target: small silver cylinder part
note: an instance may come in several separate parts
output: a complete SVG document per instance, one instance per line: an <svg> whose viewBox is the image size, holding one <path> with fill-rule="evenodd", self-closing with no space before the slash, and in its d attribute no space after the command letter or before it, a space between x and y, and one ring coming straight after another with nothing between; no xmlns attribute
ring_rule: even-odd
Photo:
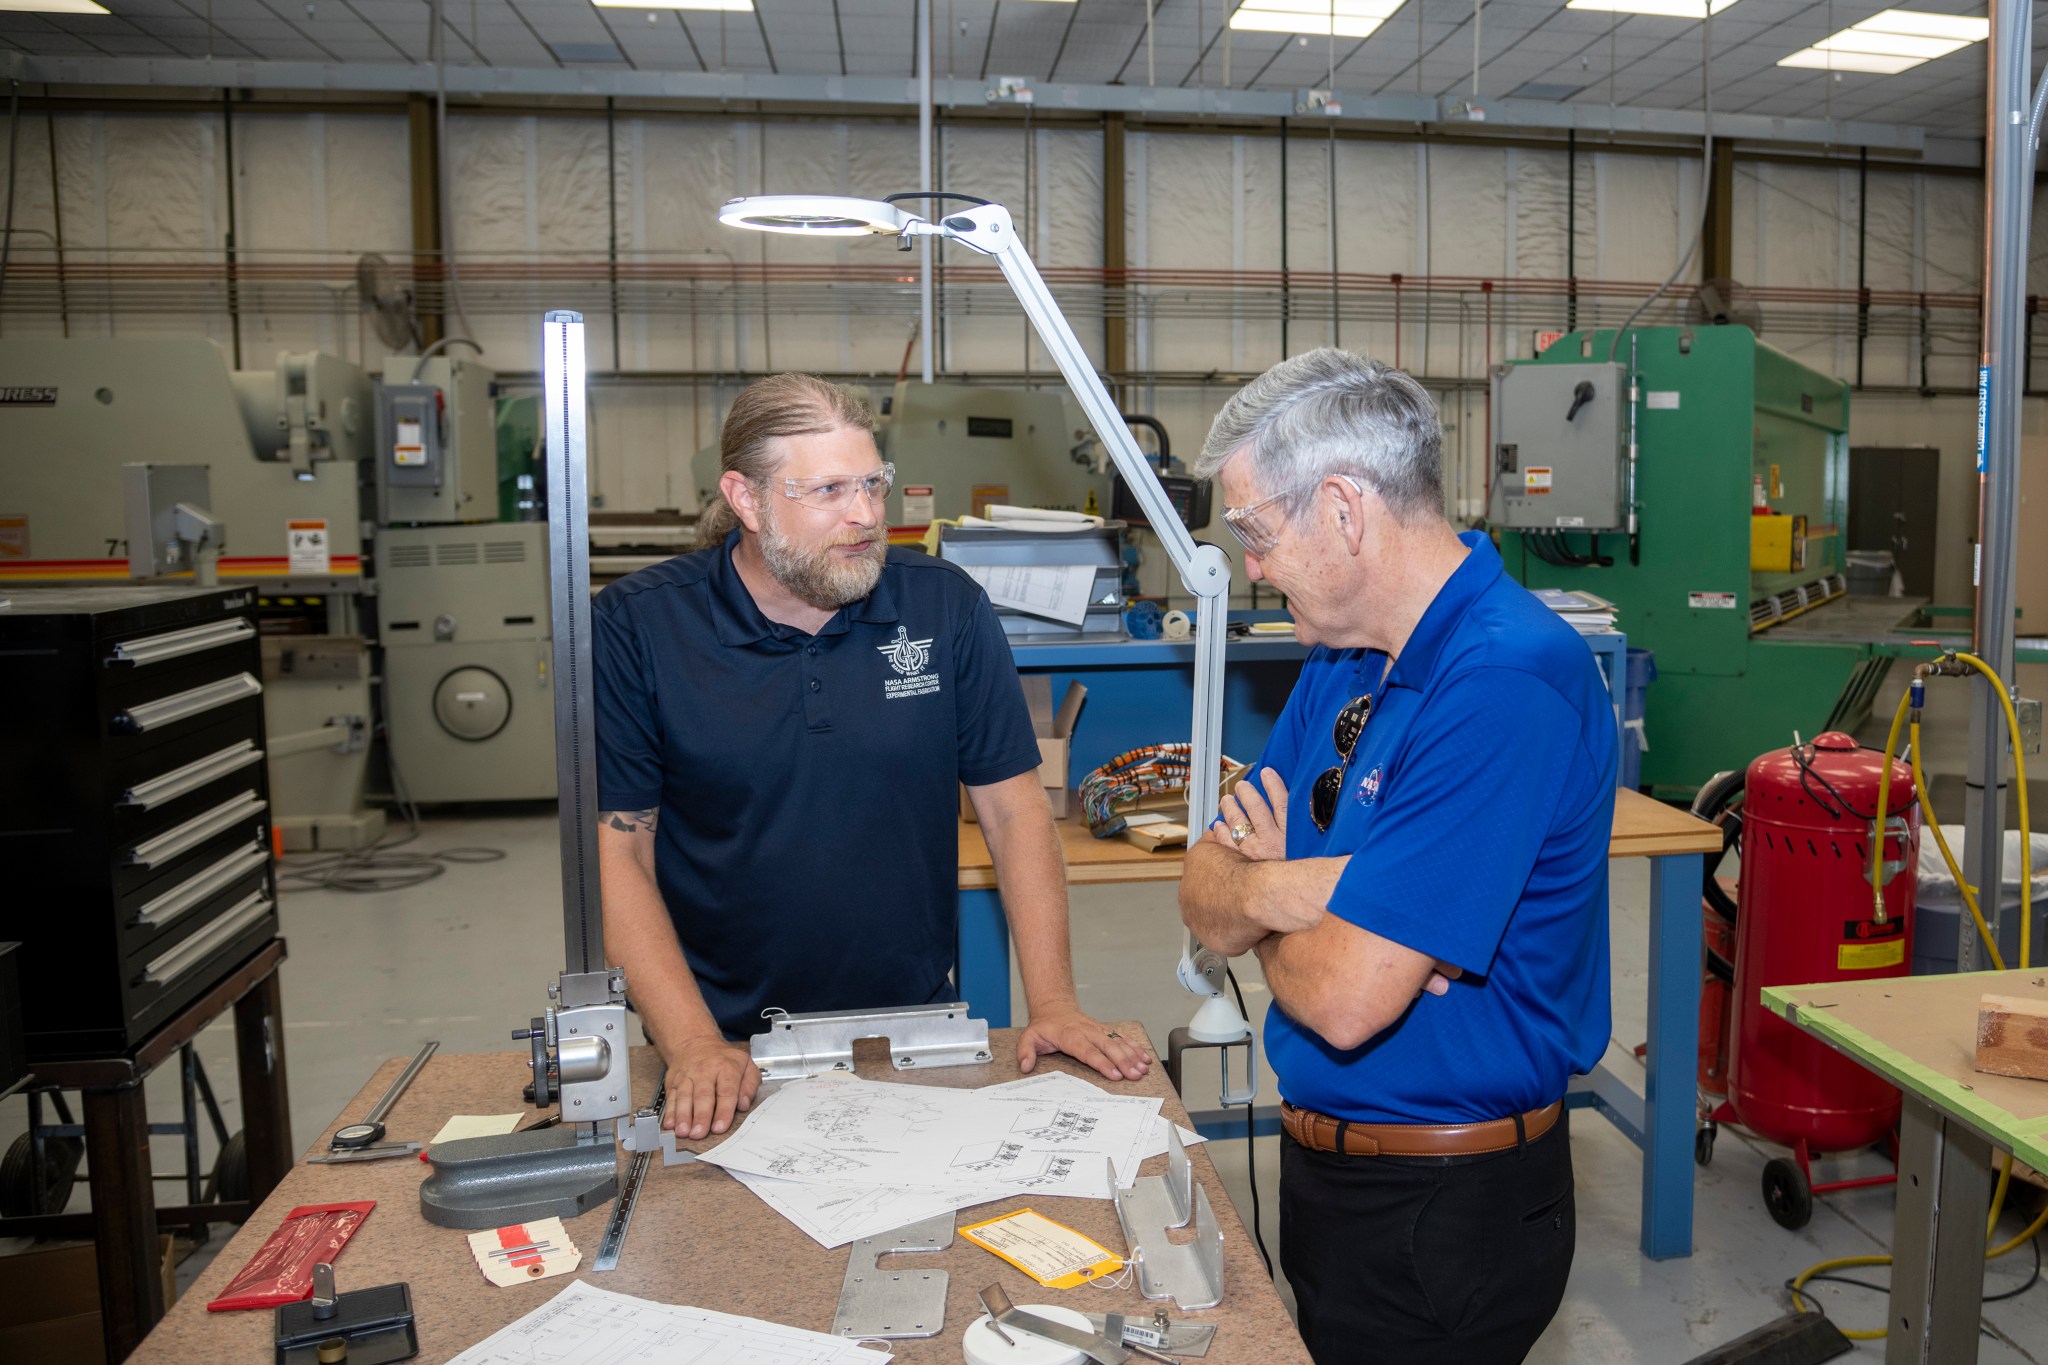
<svg viewBox="0 0 2048 1365"><path fill-rule="evenodd" d="M561 1083L568 1084L603 1080L608 1073L610 1066L610 1047L603 1038L583 1036L561 1038L557 1046L558 1071Z"/></svg>

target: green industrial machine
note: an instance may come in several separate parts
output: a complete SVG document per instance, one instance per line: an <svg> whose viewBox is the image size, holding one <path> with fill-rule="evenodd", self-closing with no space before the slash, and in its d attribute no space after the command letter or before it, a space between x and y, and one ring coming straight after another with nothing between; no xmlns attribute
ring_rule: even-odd
<svg viewBox="0 0 2048 1365"><path fill-rule="evenodd" d="M1657 680L1647 693L1641 783L1658 796L1689 796L1717 771L1741 767L1757 754L1830 728L1853 729L1863 718L1890 662L1866 640L1820 638L1828 615L1843 611L1849 387L1776 351L1741 326L1648 328L1625 333L1610 356L1611 331L1568 333L1537 357L1496 373L1489 516L1509 572L1530 588L1579 589L1614 602L1631 645L1654 650ZM1797 617L1803 628L1777 633Z"/></svg>

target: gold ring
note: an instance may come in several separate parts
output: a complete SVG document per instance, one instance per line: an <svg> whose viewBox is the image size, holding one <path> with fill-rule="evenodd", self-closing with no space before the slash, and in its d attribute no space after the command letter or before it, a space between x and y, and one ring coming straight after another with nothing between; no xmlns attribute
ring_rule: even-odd
<svg viewBox="0 0 2048 1365"><path fill-rule="evenodd" d="M1106 1037L1110 1039L1120 1039L1122 1035L1114 1030L1106 1031Z"/></svg>
<svg viewBox="0 0 2048 1365"><path fill-rule="evenodd" d="M1247 823L1240 823L1231 825L1229 832L1234 841L1240 844L1254 832L1252 826Z"/></svg>

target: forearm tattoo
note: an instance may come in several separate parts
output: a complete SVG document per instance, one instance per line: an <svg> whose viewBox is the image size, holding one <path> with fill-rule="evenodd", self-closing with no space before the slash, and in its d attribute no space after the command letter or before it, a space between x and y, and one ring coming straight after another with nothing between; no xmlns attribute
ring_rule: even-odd
<svg viewBox="0 0 2048 1365"><path fill-rule="evenodd" d="M649 833L655 832L658 820L659 807L636 811L608 811L600 813L602 820L612 828L621 832L632 833L644 830Z"/></svg>

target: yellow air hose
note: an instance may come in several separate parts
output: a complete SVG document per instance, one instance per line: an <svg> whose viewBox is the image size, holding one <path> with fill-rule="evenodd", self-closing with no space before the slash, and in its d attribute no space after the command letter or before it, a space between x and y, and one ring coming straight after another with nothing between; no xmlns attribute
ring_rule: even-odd
<svg viewBox="0 0 2048 1365"><path fill-rule="evenodd" d="M1881 923L1884 917L1882 879L1884 831L1889 802L1891 772L1902 727L1907 725L1909 709L1915 712L1910 724L1908 753L1917 800L1996 969L2006 967L1993 935L1934 815L1922 769L1919 724L1911 699L1925 672L1925 668L1901 699L1887 738L1875 815L1875 841L1871 861L1871 882L1874 910ZM1995 687L2005 713L2014 756L2023 852L2020 964L2023 969L2031 965L2031 827L2027 793L2023 741L2010 693L1995 671L1979 657L1958 651L1953 657L1982 675ZM2048 1226L2048 1208L2017 1236L1995 1247L1989 1245L2009 1191L2013 1157L2008 1153L1989 1208L1986 1261L2002 1257L2026 1244ZM1800 1292L1813 1277L1836 1270L1893 1264L1889 1254L1844 1257L1821 1261L1802 1270L1790 1284L1794 1308L1805 1312L1810 1306ZM1844 1337L1854 1340L1883 1339L1887 1330L1881 1329L1841 1329Z"/></svg>

